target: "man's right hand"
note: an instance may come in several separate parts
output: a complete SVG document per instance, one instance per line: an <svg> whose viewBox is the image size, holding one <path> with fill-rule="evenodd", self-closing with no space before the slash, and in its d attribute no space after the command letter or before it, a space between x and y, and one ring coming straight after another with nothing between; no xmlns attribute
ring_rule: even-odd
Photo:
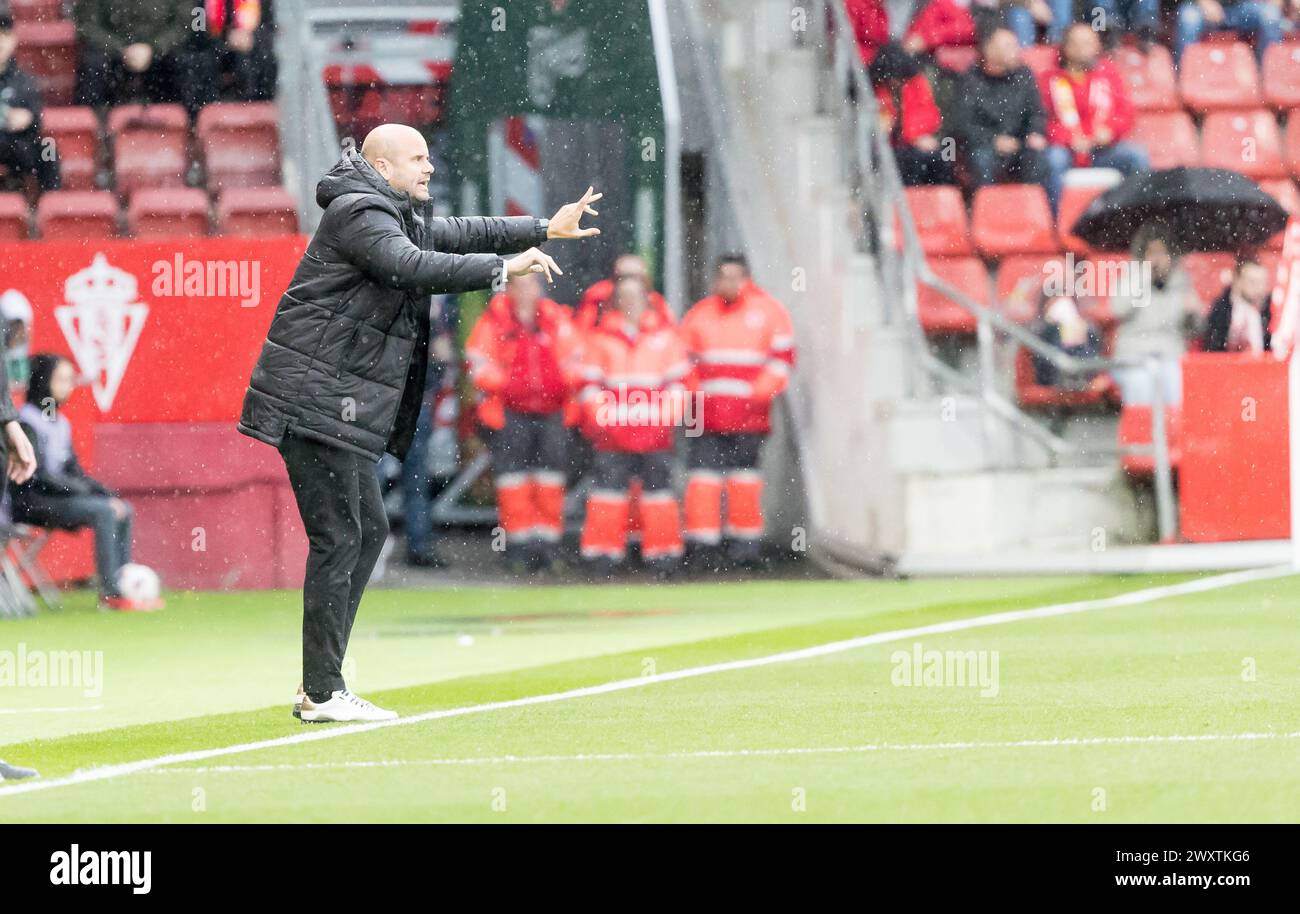
<svg viewBox="0 0 1300 914"><path fill-rule="evenodd" d="M124 64L128 70L138 73L147 70L152 62L153 50L148 43L134 43L124 48L122 56Z"/></svg>
<svg viewBox="0 0 1300 914"><path fill-rule="evenodd" d="M1008 135L996 135L993 142L995 150L1002 155L1012 155L1019 151L1020 147L1020 143L1015 137Z"/></svg>
<svg viewBox="0 0 1300 914"><path fill-rule="evenodd" d="M505 265L507 276L511 278L529 273L544 273L548 283L554 282L551 273L552 269L557 275L563 275L562 271L551 257L540 249L533 247L520 254L506 260Z"/></svg>

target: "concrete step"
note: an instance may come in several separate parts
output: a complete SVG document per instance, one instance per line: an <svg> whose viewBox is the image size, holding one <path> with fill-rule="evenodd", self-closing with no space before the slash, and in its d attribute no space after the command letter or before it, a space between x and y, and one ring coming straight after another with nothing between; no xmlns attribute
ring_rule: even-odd
<svg viewBox="0 0 1300 914"><path fill-rule="evenodd" d="M941 475L913 473L904 476L906 554L919 563L927 556L989 556L1005 551L1079 554L1119 545L1148 542L1154 534L1150 505L1140 499L1117 466L1105 467L1060 467L1013 471L990 471Z"/></svg>

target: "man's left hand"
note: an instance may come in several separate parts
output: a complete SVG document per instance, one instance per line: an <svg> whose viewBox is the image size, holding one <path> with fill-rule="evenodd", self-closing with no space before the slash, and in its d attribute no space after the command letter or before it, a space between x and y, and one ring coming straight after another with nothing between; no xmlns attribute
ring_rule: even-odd
<svg viewBox="0 0 1300 914"><path fill-rule="evenodd" d="M548 239L568 239L581 238L601 234L598 228L582 228L579 223L584 213L594 215L599 215L589 204L601 198L603 194L594 192L594 188L590 187L580 200L561 207L549 222L547 233Z"/></svg>
<svg viewBox="0 0 1300 914"><path fill-rule="evenodd" d="M4 128L11 132L21 132L26 130L31 127L34 122L34 116L32 111L28 109L15 107L8 110Z"/></svg>

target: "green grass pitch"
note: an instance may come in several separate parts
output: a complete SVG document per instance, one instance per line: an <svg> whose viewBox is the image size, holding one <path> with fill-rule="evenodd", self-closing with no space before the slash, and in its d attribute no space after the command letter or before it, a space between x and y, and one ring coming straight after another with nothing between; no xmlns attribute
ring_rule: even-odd
<svg viewBox="0 0 1300 914"><path fill-rule="evenodd" d="M972 822L1296 821L1300 816L1300 578L1281 577L1085 612L902 637L828 653L650 681L627 688L491 709L484 705L757 658L877 634L1131 592L1191 578L1137 576L491 589L432 592L371 590L362 607L345 671L354 690L408 716L451 708L464 713L353 732L345 725L301 725L288 714L299 667L300 596L295 592L171 594L166 612L131 616L98 613L82 594L59 612L0 622L0 759L38 768L46 783L111 766L194 752L201 756L21 793L0 785L0 822L541 821L951 821ZM83 673L74 684L17 682L17 663L73 650L102 661L102 683ZM247 751L210 752L283 738L284 743Z"/></svg>

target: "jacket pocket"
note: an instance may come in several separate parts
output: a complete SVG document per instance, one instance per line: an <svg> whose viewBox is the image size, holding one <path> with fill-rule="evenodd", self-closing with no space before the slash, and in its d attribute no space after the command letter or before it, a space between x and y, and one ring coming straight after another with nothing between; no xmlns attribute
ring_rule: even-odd
<svg viewBox="0 0 1300 914"><path fill-rule="evenodd" d="M336 367L335 378L338 379L342 377L346 366L350 363L358 343L358 338L365 325L364 321L358 321L346 345L340 354L339 362Z"/></svg>

